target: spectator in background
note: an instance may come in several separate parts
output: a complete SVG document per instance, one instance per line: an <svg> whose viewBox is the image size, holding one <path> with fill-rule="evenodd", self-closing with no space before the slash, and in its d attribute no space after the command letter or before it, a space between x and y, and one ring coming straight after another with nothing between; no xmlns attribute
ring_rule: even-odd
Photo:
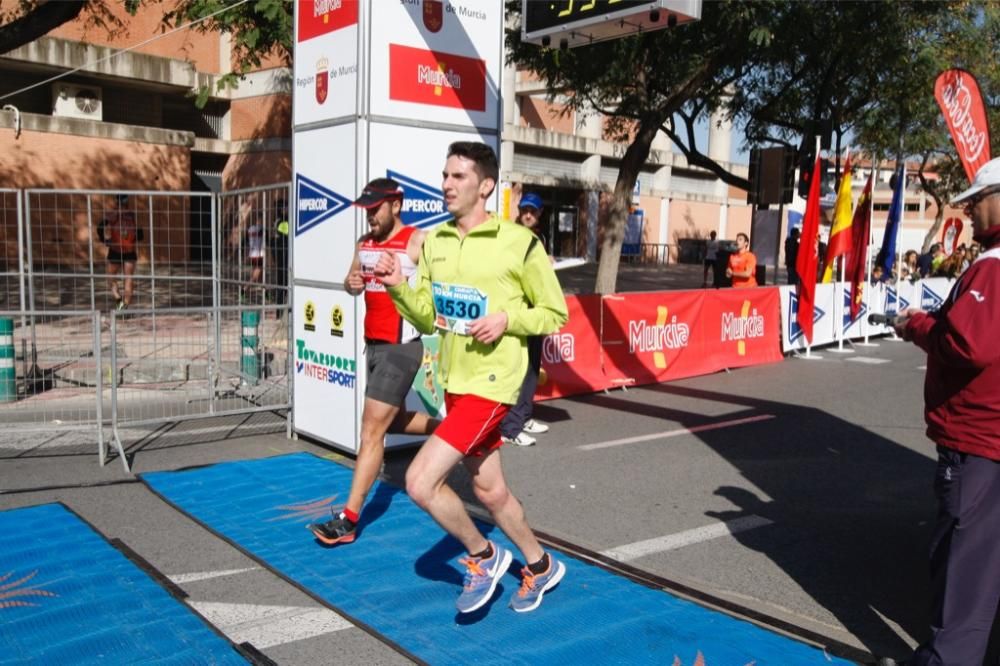
<svg viewBox="0 0 1000 666"><path fill-rule="evenodd" d="M965 260L965 246L961 245L950 255L938 264L932 275L935 277L943 277L951 279L957 278L962 273L962 266Z"/></svg>
<svg viewBox="0 0 1000 666"><path fill-rule="evenodd" d="M503 441L518 446L533 446L537 441L532 435L545 433L549 430L549 426L532 418L535 391L537 386L541 365L541 353L544 336L527 336L528 367L516 402L507 413L500 425L500 431ZM543 207L541 197L534 193L524 193L519 203L519 212L516 222L530 230L538 237L539 233L539 223ZM538 242L544 247L544 241L539 237Z"/></svg>
<svg viewBox="0 0 1000 666"><path fill-rule="evenodd" d="M790 285L796 285L799 280L796 266L801 232L800 228L796 227L791 229L789 234L785 241L784 247L785 255L785 264L787 272L787 283Z"/></svg>
<svg viewBox="0 0 1000 666"><path fill-rule="evenodd" d="M275 302L279 304L286 303L289 289L288 280L289 244L289 224L287 208L287 203L282 197L275 202L275 211L274 244L275 282L278 286L275 290Z"/></svg>
<svg viewBox="0 0 1000 666"><path fill-rule="evenodd" d="M915 282L920 279L919 269L917 265L918 254L916 250L910 250L904 252L903 261L900 277L903 281Z"/></svg>
<svg viewBox="0 0 1000 666"><path fill-rule="evenodd" d="M920 278L930 277L933 272L935 260L938 264L944 257L943 249L940 243L933 243L930 247L927 253L920 255L917 260Z"/></svg>
<svg viewBox="0 0 1000 666"><path fill-rule="evenodd" d="M706 242L706 251L704 260L703 275L703 288L708 287L708 275L711 270L714 276L715 266L718 259L719 242L717 239L717 232L713 230L710 234L709 238Z"/></svg>
<svg viewBox="0 0 1000 666"><path fill-rule="evenodd" d="M738 251L729 257L729 264L726 271L726 276L731 279L733 288L748 288L758 286L755 275L757 261L755 256L749 249L749 237L743 232L737 234Z"/></svg>
<svg viewBox="0 0 1000 666"><path fill-rule="evenodd" d="M108 247L107 262L110 289L115 300L115 310L127 309L133 298L133 276L135 272L137 259L137 242L142 240L142 230L138 228L135 214L127 209L129 198L126 194L115 195L111 208L98 228L98 238ZM124 294L120 291L117 275L124 272Z"/></svg>
<svg viewBox="0 0 1000 666"><path fill-rule="evenodd" d="M265 232L262 211L255 209L250 212L250 220L244 233L244 246L246 250L246 258L251 270L249 278L249 284L245 286L241 298L245 301L253 297L252 295L263 282L264 274L264 263L266 255L265 248Z"/></svg>

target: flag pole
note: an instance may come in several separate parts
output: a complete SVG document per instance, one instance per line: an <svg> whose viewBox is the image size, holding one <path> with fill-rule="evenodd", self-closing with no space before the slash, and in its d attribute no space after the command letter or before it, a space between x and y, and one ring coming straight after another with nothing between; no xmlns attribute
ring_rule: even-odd
<svg viewBox="0 0 1000 666"><path fill-rule="evenodd" d="M899 218L896 230L895 238L896 248L896 260L897 278L892 283L896 289L896 313L899 314L901 295L900 284L898 278L901 268L901 251L900 239L905 209L906 187L905 189L906 177L906 170L905 161L901 156L903 170L899 171L901 181L897 184L900 188L900 205ZM894 342L902 342L903 340L898 336L893 326L889 339ZM902 137L900 142L902 148ZM892 278L890 270L890 280Z"/></svg>
<svg viewBox="0 0 1000 666"><path fill-rule="evenodd" d="M834 321L837 328L837 333L838 343L837 348L831 351L838 353L853 353L854 349L845 349L844 346L843 306L841 289L845 279L845 268L843 258L847 255L841 255L837 258L839 267L838 274L839 279L835 279L833 288L834 296ZM831 228L835 227L837 223L836 217L837 209L835 204L834 215L834 221ZM849 167L850 146L847 146L847 153L848 157L846 163ZM845 173L841 175L841 184L847 175ZM839 183L838 185L838 199L839 197ZM832 236L830 242L832 245Z"/></svg>
<svg viewBox="0 0 1000 666"><path fill-rule="evenodd" d="M870 306L872 302L872 293L873 287L870 282L871 268L871 263L873 260L871 256L871 249L874 243L874 232L872 222L874 210L874 201L875 177L879 170L881 163L873 158L871 180L872 188L869 196L868 207L869 205L868 227L868 245L866 249L865 268L864 282L862 286L864 298L862 302L866 303ZM880 344L870 341L870 327L867 322L863 322L863 328L865 332L864 339L860 345L877 347Z"/></svg>

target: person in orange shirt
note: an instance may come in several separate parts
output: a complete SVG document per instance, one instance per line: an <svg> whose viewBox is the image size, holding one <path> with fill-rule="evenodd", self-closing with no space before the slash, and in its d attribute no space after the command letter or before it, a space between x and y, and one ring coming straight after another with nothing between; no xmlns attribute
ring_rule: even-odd
<svg viewBox="0 0 1000 666"><path fill-rule="evenodd" d="M736 238L738 245L737 253L730 255L726 272L726 276L732 279L732 287L737 288L745 288L758 286L755 275L757 261L756 257L749 249L749 237L744 233L739 233Z"/></svg>

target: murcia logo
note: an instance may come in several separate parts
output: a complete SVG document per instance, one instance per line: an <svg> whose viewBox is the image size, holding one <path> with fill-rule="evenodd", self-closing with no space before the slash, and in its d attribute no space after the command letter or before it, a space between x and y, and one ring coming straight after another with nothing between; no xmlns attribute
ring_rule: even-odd
<svg viewBox="0 0 1000 666"><path fill-rule="evenodd" d="M575 360L575 339L573 334L568 333L562 334L557 333L546 336L543 340L542 347L542 357L545 362L549 364L556 364L566 362L571 362Z"/></svg>
<svg viewBox="0 0 1000 666"><path fill-rule="evenodd" d="M299 7L297 41L301 43L319 36L333 32L337 30L357 24L358 20L358 0L311 0L311 2L302 2Z"/></svg>
<svg viewBox="0 0 1000 666"><path fill-rule="evenodd" d="M316 62L315 89L315 98L319 104L323 104L327 100L329 89L329 62L327 58L323 57Z"/></svg>
<svg viewBox="0 0 1000 666"><path fill-rule="evenodd" d="M687 347L690 336L690 329L687 323L679 322L675 314L668 322L668 308L663 305L657 305L657 321L652 325L644 320L629 320L629 352L633 354L637 353L654 352L654 366L662 370L668 366L664 352L665 349L673 350Z"/></svg>
<svg viewBox="0 0 1000 666"><path fill-rule="evenodd" d="M451 216L444 204L443 194L441 190L391 170L387 170L387 177L397 181L402 187L404 191L404 197L401 215L404 224L421 228L427 228L448 220Z"/></svg>
<svg viewBox="0 0 1000 666"><path fill-rule="evenodd" d="M746 339L764 337L765 327L765 319L755 309L751 309L751 301L744 299L739 316L728 312L722 314L721 331L721 341L733 340L737 342L737 353L741 356L746 356Z"/></svg>
<svg viewBox="0 0 1000 666"><path fill-rule="evenodd" d="M296 174L296 191L297 209L295 235L299 235L349 207L351 202L344 197L305 177L300 174Z"/></svg>
<svg viewBox="0 0 1000 666"><path fill-rule="evenodd" d="M483 112L486 108L487 79L485 61L455 54L416 48L397 44L389 44L389 65L390 69L389 98L398 101Z"/></svg>

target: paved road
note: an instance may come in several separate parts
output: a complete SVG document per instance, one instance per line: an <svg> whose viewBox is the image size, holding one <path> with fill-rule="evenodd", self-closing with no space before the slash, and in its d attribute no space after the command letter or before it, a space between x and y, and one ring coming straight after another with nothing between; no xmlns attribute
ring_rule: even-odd
<svg viewBox="0 0 1000 666"><path fill-rule="evenodd" d="M908 344L882 340L878 347L860 347L852 354L821 352L822 360L789 359L779 363L642 388L546 402L535 413L553 426L536 447L504 450L505 468L536 529L581 553L600 554L663 584L734 605L865 652L900 657L924 634L926 598L925 552L935 508L930 493L934 449L924 436L921 418L922 355ZM115 462L98 468L93 443L62 436L51 438L4 437L0 443L0 509L62 500L110 538L117 538L188 593L188 601L235 639L250 641L277 663L407 663L406 659L360 628L354 627L160 501ZM309 450L350 464L352 460L308 441L284 439L284 422L260 415L181 424L137 440L129 447L136 473ZM385 471L387 480L400 484L412 451L391 451ZM471 498L465 477L456 472L455 483ZM335 557L335 551L318 551L317 557Z"/></svg>

